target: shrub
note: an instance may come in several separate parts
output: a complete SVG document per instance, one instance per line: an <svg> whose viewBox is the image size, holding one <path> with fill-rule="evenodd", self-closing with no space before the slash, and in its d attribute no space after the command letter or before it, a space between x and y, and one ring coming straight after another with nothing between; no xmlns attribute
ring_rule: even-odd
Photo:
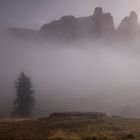
<svg viewBox="0 0 140 140"><path fill-rule="evenodd" d="M128 134L123 138L128 139L135 139L136 138L134 134Z"/></svg>
<svg viewBox="0 0 140 140"><path fill-rule="evenodd" d="M82 139L83 140L97 140L99 139L95 136L89 136Z"/></svg>

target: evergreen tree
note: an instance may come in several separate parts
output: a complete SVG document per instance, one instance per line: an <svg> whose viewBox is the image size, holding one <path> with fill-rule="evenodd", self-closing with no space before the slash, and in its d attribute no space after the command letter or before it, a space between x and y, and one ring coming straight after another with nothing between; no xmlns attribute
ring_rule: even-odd
<svg viewBox="0 0 140 140"><path fill-rule="evenodd" d="M14 106L12 114L12 116L17 117L28 117L32 115L32 112L35 104L35 100L33 94L34 96L34 91L32 89L32 84L31 79L22 72L18 78L17 79L15 83L16 93L16 98L14 102Z"/></svg>

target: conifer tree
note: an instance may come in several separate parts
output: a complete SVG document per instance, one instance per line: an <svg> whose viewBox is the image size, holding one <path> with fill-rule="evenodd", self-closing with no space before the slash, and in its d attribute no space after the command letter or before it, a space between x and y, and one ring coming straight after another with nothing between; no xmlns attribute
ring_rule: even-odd
<svg viewBox="0 0 140 140"><path fill-rule="evenodd" d="M30 117L32 114L35 103L34 92L32 89L32 83L30 78L24 74L24 73L23 71L17 79L15 83L16 93L16 98L14 102L14 106L12 114L12 116L17 117Z"/></svg>

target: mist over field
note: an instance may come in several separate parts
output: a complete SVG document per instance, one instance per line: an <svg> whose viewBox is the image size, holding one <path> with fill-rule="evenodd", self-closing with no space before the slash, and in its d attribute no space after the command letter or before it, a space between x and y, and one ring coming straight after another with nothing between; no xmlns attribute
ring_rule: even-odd
<svg viewBox="0 0 140 140"><path fill-rule="evenodd" d="M35 112L36 116L43 116L53 112L68 111L101 111L110 114L122 115L132 117L140 117L139 106L140 108L140 73L140 50L138 41L125 43L115 42L96 42L82 41L68 44L62 43L51 43L40 41L36 41L22 40L12 37L1 32L0 62L1 66L0 77L1 77L0 84L0 117L8 116L12 108L12 104L15 97L15 80L22 70L31 77L33 84L33 88L35 91L35 95L37 102Z"/></svg>
<svg viewBox="0 0 140 140"><path fill-rule="evenodd" d="M104 0L104 2L96 0L70 0L59 0L59 2L54 0L32 0L28 1L24 0L19 1L15 0L10 1L6 0L0 0L0 118L10 116L13 106L13 102L16 97L15 81L22 71L29 76L33 84L33 89L35 92L36 103L34 112L35 116L46 116L51 113L56 112L80 111L83 112L104 112L110 115L117 115L129 117L135 117L140 118L140 39L140 30L139 19L140 13L139 6L140 2L137 0L118 0L117 4L110 0Z"/></svg>

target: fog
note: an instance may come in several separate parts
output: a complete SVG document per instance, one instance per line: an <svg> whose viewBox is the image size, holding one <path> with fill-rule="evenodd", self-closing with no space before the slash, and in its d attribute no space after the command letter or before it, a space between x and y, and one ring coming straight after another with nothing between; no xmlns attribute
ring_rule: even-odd
<svg viewBox="0 0 140 140"><path fill-rule="evenodd" d="M140 113L139 109L140 105L140 62L140 48L139 46L140 42L134 41L136 43L105 42L96 42L82 41L68 44L50 43L43 41L30 41L13 38L4 34L1 30L0 53L0 65L1 69L0 74L0 117L8 117L12 109L12 104L15 97L15 88L14 88L16 79L23 70L27 76L31 77L33 84L33 88L35 91L36 104L35 111L35 116L46 116L50 113L64 111L101 111L111 115L120 115L130 117L140 117Z"/></svg>

